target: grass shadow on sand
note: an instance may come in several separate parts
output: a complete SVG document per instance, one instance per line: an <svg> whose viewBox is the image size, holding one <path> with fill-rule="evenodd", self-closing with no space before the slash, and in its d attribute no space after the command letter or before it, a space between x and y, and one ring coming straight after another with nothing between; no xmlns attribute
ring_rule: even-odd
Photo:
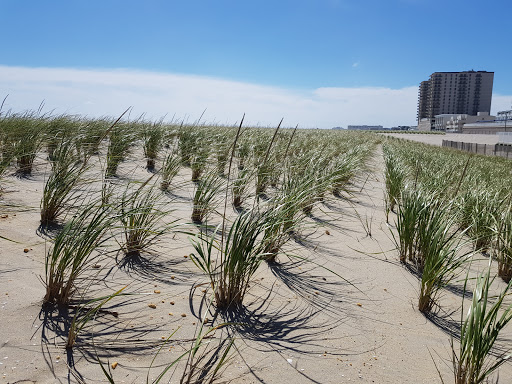
<svg viewBox="0 0 512 384"><path fill-rule="evenodd" d="M116 304L109 307L100 309L96 315L78 335L75 345L71 348L65 348L71 323L79 307L83 306L86 301L81 302L77 301L65 306L47 305L43 306L39 314L39 319L41 323L41 346L44 359L49 369L54 372L55 351L49 346L54 345L66 352L66 362L70 374L76 378L82 377L75 365L76 361L84 359L91 364L96 364L99 357L103 359L117 357L128 354L133 355L145 355L163 342L150 335L160 330L161 326L154 324L148 324L140 321L140 313L126 308L146 299L144 297L136 298L131 296L116 301Z"/></svg>
<svg viewBox="0 0 512 384"><path fill-rule="evenodd" d="M43 224L41 223L36 230L36 234L40 237L45 240L53 240L62 229L64 226L64 224L59 223Z"/></svg>
<svg viewBox="0 0 512 384"><path fill-rule="evenodd" d="M460 339L460 321L454 319L453 316L457 311L453 311L447 312L439 308L437 311L431 311L424 314L425 318L445 333L451 337L456 339Z"/></svg>
<svg viewBox="0 0 512 384"><path fill-rule="evenodd" d="M346 295L347 290L354 287L348 282L343 280L339 277L334 275L321 266L312 263L306 260L301 259L293 260L293 259L285 263L269 263L268 265L273 275L297 296L310 306L332 316L336 316L339 322L339 318L348 316L349 314L345 308L347 304L354 304L355 302Z"/></svg>
<svg viewBox="0 0 512 384"><path fill-rule="evenodd" d="M333 331L343 323L345 318L341 316L325 316L325 308L320 304L316 305L310 300L302 300L303 296L307 298L307 293L293 299L289 299L289 292L286 287L276 288L277 282L270 287L256 287L258 283L252 282L251 289L266 288L266 294L258 296L246 295L246 305L235 306L227 310L217 311L209 305L208 294L204 294L199 308L191 310L195 317L202 319L205 311L210 311L214 323L227 323L229 336L242 341L244 346L260 353L274 352L306 356L313 356L324 353L326 334L332 342L333 336ZM261 369L246 362L246 367L253 378L254 382L265 383L257 372ZM308 382L315 383L321 383L314 378L309 376L292 365L293 369ZM344 356L348 354L346 350L331 350L329 355ZM191 299L194 295L193 290L203 285L198 285L191 291ZM309 289L311 281L302 285ZM333 302L329 297L324 303ZM243 354L238 357L245 362ZM334 337L341 340L345 336ZM195 301L190 299L190 305Z"/></svg>
<svg viewBox="0 0 512 384"><path fill-rule="evenodd" d="M176 257L168 259L162 259L153 254L145 253L143 254L126 255L122 254L121 258L118 262L119 269L123 271L133 278L143 281L149 280L167 284L176 284L187 283L191 277L196 276L196 274L190 271L184 264L191 264L187 258L180 258Z"/></svg>

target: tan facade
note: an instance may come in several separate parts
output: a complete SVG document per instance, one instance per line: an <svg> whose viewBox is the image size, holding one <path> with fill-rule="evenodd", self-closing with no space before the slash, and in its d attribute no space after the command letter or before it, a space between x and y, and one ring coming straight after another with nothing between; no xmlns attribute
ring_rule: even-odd
<svg viewBox="0 0 512 384"><path fill-rule="evenodd" d="M430 119L425 119L427 118L420 120L418 123L418 128L417 126L418 131L431 131L431 123Z"/></svg>

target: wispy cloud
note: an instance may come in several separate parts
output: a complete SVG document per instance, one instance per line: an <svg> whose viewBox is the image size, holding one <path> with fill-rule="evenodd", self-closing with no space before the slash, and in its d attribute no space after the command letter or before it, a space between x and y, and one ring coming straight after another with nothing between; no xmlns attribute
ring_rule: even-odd
<svg viewBox="0 0 512 384"><path fill-rule="evenodd" d="M357 68L360 64L359 62L354 62L352 65L353 68Z"/></svg>
<svg viewBox="0 0 512 384"><path fill-rule="evenodd" d="M334 126L345 126L349 124L380 124L387 126L414 124L416 116L417 86L398 89L380 88L352 88L330 87L307 90L288 89L226 80L216 78L121 69L107 70L55 68L33 68L0 66L0 98L9 93L5 108L10 108L15 111L34 109L44 100L46 110L52 110L56 113L78 114L91 116L118 115L129 106L133 106L132 116L144 113L149 117L158 118L165 115L193 121L207 108L203 121L233 124L245 113L248 124L267 126L274 125L284 116L286 126L330 128Z"/></svg>
<svg viewBox="0 0 512 384"><path fill-rule="evenodd" d="M491 106L491 113L495 115L498 111L508 110L512 109L512 95L493 94L493 96Z"/></svg>

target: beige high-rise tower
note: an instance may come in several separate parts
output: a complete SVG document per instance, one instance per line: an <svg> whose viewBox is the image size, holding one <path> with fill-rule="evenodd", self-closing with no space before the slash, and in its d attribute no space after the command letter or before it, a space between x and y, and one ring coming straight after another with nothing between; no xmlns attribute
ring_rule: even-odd
<svg viewBox="0 0 512 384"><path fill-rule="evenodd" d="M494 72L480 71L475 71L474 70L461 72L436 72L431 75L429 80L421 82L419 89L418 116L418 126L434 128L435 124L435 116L442 114L458 114L477 115L478 112L486 112L490 113Z"/></svg>

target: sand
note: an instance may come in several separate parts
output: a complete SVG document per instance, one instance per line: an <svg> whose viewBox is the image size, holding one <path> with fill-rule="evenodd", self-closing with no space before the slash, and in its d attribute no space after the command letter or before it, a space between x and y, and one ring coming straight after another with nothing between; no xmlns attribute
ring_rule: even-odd
<svg viewBox="0 0 512 384"><path fill-rule="evenodd" d="M400 265L392 236L394 226L386 224L384 208L383 159L379 148L371 160L369 171L361 173L351 186L353 193L351 199L330 198L314 210L307 235L300 241L289 244L288 251L296 257L280 256L278 265L262 264L256 273L243 310L232 316L219 316L209 325L232 321L219 336L230 330L236 337L231 359L219 380L234 383L440 383L438 368L447 383L452 382L450 340L458 331L461 297L456 289L446 290L440 301L441 309L427 318L416 309L419 285L417 278ZM0 382L21 383L107 382L96 359L118 365L112 372L116 383L139 383L154 379L166 366L189 348L205 311L205 277L187 256L193 250L187 235L173 233L161 241L139 266L119 268L112 254L98 262L102 268L90 270L89 277L97 279L87 292L87 297L97 297L127 286L125 291L139 294L115 299L105 307L109 310L84 330L72 351L65 350L66 330L63 314L42 309L45 252L51 246L39 229L39 206L47 164L42 157L32 176L22 180L10 175L4 183L5 190L1 199L0 240ZM189 183L173 189L173 195L168 197L174 216L182 223L187 221L191 211L191 191ZM131 161L122 165L121 174L126 178L144 179L148 175L141 162ZM512 365L508 364L500 368L500 383L512 382ZM178 366L171 382L178 382L184 364ZM158 352L163 340L176 331L165 347ZM189 169L178 176L183 180L190 180Z"/></svg>

